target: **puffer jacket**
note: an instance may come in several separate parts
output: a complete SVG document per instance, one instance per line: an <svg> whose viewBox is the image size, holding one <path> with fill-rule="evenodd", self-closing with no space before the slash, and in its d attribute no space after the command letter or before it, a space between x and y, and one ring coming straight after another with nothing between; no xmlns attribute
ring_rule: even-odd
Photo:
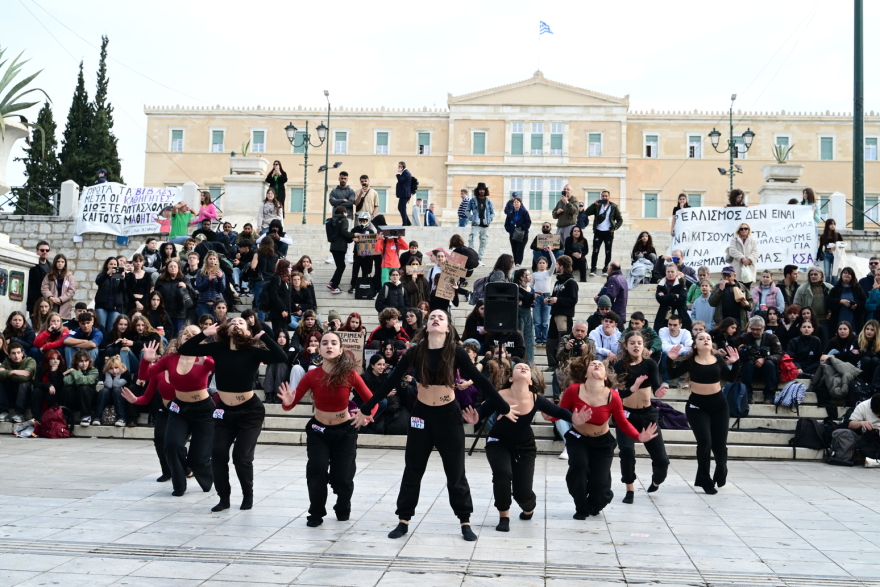
<svg viewBox="0 0 880 587"><path fill-rule="evenodd" d="M862 371L855 366L831 356L820 366L812 378L810 385L810 390L821 382L824 384L832 398L837 400L846 399L848 392L850 383L860 375Z"/></svg>

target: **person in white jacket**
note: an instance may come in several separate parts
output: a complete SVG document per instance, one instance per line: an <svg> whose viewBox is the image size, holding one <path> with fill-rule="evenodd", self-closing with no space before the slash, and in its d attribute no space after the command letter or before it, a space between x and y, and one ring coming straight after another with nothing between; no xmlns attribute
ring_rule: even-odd
<svg viewBox="0 0 880 587"><path fill-rule="evenodd" d="M670 350L679 346L678 360L689 355L693 352L693 339L691 333L687 330L682 328L682 319L678 316L674 314L668 320L668 326L660 329L658 335L661 341L661 359L659 364L661 377L665 382L669 382L669 377L667 373L667 356Z"/></svg>
<svg viewBox="0 0 880 587"><path fill-rule="evenodd" d="M759 256L757 240L752 234L749 224L742 222L739 226L737 232L731 239L730 244L727 250L727 255L731 260L731 264L735 270L737 280L741 281L750 289L751 283L757 279L756 265ZM745 277L743 274L744 267L746 272Z"/></svg>
<svg viewBox="0 0 880 587"><path fill-rule="evenodd" d="M589 337L595 344L597 357L601 360L608 360L612 363L616 361L618 353L620 349L620 332L618 328L618 316L613 312L608 312L603 318L601 324L590 333Z"/></svg>

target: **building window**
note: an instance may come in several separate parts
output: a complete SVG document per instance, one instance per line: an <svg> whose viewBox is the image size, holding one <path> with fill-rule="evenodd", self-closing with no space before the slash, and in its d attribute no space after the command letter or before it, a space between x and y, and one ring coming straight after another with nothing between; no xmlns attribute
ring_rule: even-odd
<svg viewBox="0 0 880 587"><path fill-rule="evenodd" d="M222 194L223 194L221 186L209 186L208 190L210 194L211 202L215 204L219 208L221 207L222 199Z"/></svg>
<svg viewBox="0 0 880 587"><path fill-rule="evenodd" d="M556 201L560 196L565 182L564 178L554 177L548 179L547 193L548 199L548 205L547 209L551 210L555 207Z"/></svg>
<svg viewBox="0 0 880 587"><path fill-rule="evenodd" d="M823 196L819 195L819 213L822 220L826 220L829 216L830 208L830 196Z"/></svg>
<svg viewBox="0 0 880 587"><path fill-rule="evenodd" d="M522 199L524 197L523 188L523 177L510 177L510 197L518 196Z"/></svg>
<svg viewBox="0 0 880 587"><path fill-rule="evenodd" d="M477 155L485 155L486 149L486 132L474 132L472 135L473 150L472 154Z"/></svg>
<svg viewBox="0 0 880 587"><path fill-rule="evenodd" d="M425 212L428 208L429 204L429 190L417 190L416 198L422 200L420 211L420 215L423 218L420 218L420 225L423 224L424 216Z"/></svg>
<svg viewBox="0 0 880 587"><path fill-rule="evenodd" d="M183 129L171 129L171 141L170 152L183 152L183 139L184 133ZM875 152L876 150L876 139L875 141Z"/></svg>
<svg viewBox="0 0 880 587"><path fill-rule="evenodd" d="M644 212L643 217L648 218L658 218L658 193L644 193Z"/></svg>
<svg viewBox="0 0 880 587"><path fill-rule="evenodd" d="M702 207L702 194L687 194L688 201L689 207Z"/></svg>
<svg viewBox="0 0 880 587"><path fill-rule="evenodd" d="M702 137L699 135L688 135L688 158L702 158Z"/></svg>
<svg viewBox="0 0 880 587"><path fill-rule="evenodd" d="M377 132L375 136L376 136L376 142L375 153L382 155L388 155L388 132Z"/></svg>
<svg viewBox="0 0 880 587"><path fill-rule="evenodd" d="M221 130L212 130L211 139L211 152L220 153L224 152L224 143L225 131Z"/></svg>
<svg viewBox="0 0 880 587"><path fill-rule="evenodd" d="M524 123L520 122L513 122L511 125L512 130L511 141L511 155L523 155L524 141Z"/></svg>
<svg viewBox="0 0 880 587"><path fill-rule="evenodd" d="M878 139L875 137L867 137L865 140L865 153L864 151L865 160L870 161L878 161Z"/></svg>
<svg viewBox="0 0 880 587"><path fill-rule="evenodd" d="M431 134L427 133L420 132L418 135L418 155L430 155L431 151Z"/></svg>
<svg viewBox="0 0 880 587"><path fill-rule="evenodd" d="M563 133L563 123L559 122L551 123L551 128L550 155L562 155Z"/></svg>
<svg viewBox="0 0 880 587"><path fill-rule="evenodd" d="M301 154L305 153L305 131L297 131L296 136L294 141L293 154Z"/></svg>
<svg viewBox="0 0 880 587"><path fill-rule="evenodd" d="M659 154L659 135L645 135L645 157L650 158L657 158Z"/></svg>
<svg viewBox="0 0 880 587"><path fill-rule="evenodd" d="M590 133L588 136L588 155L591 157L598 157L602 155L602 135L599 133Z"/></svg>
<svg viewBox="0 0 880 587"><path fill-rule="evenodd" d="M252 130L251 147L251 153L265 153L265 130Z"/></svg>
<svg viewBox="0 0 880 587"><path fill-rule="evenodd" d="M820 137L820 160L833 160L834 148L834 138L832 137L822 136L824 137Z"/></svg>
<svg viewBox="0 0 880 587"><path fill-rule="evenodd" d="M378 195L379 199L379 213L383 214L387 212L387 189L377 189L376 191Z"/></svg>
<svg viewBox="0 0 880 587"><path fill-rule="evenodd" d="M734 159L746 159L747 155L747 151L745 145L744 139L741 136L733 138L734 142L735 148L733 155Z"/></svg>
<svg viewBox="0 0 880 587"><path fill-rule="evenodd" d="M784 149L788 149L791 143L791 137L788 135L775 135L775 146ZM786 160L790 160L790 153L786 155Z"/></svg>
<svg viewBox="0 0 880 587"><path fill-rule="evenodd" d="M878 222L878 218L880 218L880 214L878 214L878 204L880 204L880 198L876 197L870 197L866 196L864 199L864 213L866 217L875 222Z"/></svg>
<svg viewBox="0 0 880 587"><path fill-rule="evenodd" d="M587 199L585 203L588 206L596 201L601 199L601 191L588 191L586 195Z"/></svg>
<svg viewBox="0 0 880 587"><path fill-rule="evenodd" d="M347 154L347 138L348 132L344 131L335 131L334 154Z"/></svg>
<svg viewBox="0 0 880 587"><path fill-rule="evenodd" d="M303 188L293 187L290 188L289 207L289 212L303 212Z"/></svg>
<svg viewBox="0 0 880 587"><path fill-rule="evenodd" d="M543 193L542 186L543 188L542 177L530 177L530 186L528 202L528 210L542 210L541 201Z"/></svg>
<svg viewBox="0 0 880 587"><path fill-rule="evenodd" d="M531 155L543 155L543 123L531 123L530 152Z"/></svg>

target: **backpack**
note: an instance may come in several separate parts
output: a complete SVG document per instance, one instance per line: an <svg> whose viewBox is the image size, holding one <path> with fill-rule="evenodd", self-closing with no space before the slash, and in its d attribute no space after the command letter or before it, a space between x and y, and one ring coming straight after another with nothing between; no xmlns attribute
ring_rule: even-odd
<svg viewBox="0 0 880 587"><path fill-rule="evenodd" d="M339 219L331 217L325 221L325 229L327 240L331 243L339 240L342 238L341 231L339 225Z"/></svg>
<svg viewBox="0 0 880 587"><path fill-rule="evenodd" d="M737 420L732 427L739 427L739 419L743 417L747 417L749 413L748 394L745 384L738 382L733 382L726 385L723 391L728 403L730 417L737 418Z"/></svg>
<svg viewBox="0 0 880 587"><path fill-rule="evenodd" d="M476 305L477 302L485 299L485 289L486 285L489 281L489 275L476 280L474 283L473 288L469 296L468 301L471 305Z"/></svg>
<svg viewBox="0 0 880 587"><path fill-rule="evenodd" d="M780 379L783 383L793 381L797 378L798 369L793 360L788 354L783 354L779 363Z"/></svg>
<svg viewBox="0 0 880 587"><path fill-rule="evenodd" d="M114 426L117 419L117 415L114 406L106 406L100 416L101 424L104 426Z"/></svg>
<svg viewBox="0 0 880 587"><path fill-rule="evenodd" d="M61 406L52 406L43 413L38 432L39 436L45 438L68 438L71 436L73 415L70 410Z"/></svg>
<svg viewBox="0 0 880 587"><path fill-rule="evenodd" d="M37 437L39 432L40 423L32 419L14 425L12 432L12 434L20 438L28 438Z"/></svg>
<svg viewBox="0 0 880 587"><path fill-rule="evenodd" d="M411 195L416 195L417 191L418 191L419 183L418 179L414 176L412 176L411 179L411 185L410 192L411 190Z"/></svg>
<svg viewBox="0 0 880 587"><path fill-rule="evenodd" d="M651 400L651 405L658 410L659 418L658 427L663 429L684 430L690 429L686 415L667 404L659 400Z"/></svg>
<svg viewBox="0 0 880 587"><path fill-rule="evenodd" d="M803 384L796 381L789 381L777 395L774 401L777 414L779 406L787 407L792 411L799 414L799 407L803 402L807 389Z"/></svg>
<svg viewBox="0 0 880 587"><path fill-rule="evenodd" d="M789 441L789 445L795 449L799 447L816 450L822 450L826 449L826 445L823 439L824 433L824 426L819 420L811 418L799 418L797 422L794 435Z"/></svg>
<svg viewBox="0 0 880 587"><path fill-rule="evenodd" d="M839 428L832 433L832 438L831 453L826 462L831 465L846 466L854 466L855 451L858 441L858 437L855 432L846 428Z"/></svg>

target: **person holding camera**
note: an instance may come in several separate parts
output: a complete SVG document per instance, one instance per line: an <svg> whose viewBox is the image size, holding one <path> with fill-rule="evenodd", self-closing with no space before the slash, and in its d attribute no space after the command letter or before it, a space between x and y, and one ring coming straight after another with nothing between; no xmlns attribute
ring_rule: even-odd
<svg viewBox="0 0 880 587"><path fill-rule="evenodd" d="M749 313L753 308L753 302L748 293L748 288L740 281L736 279L735 269L731 266L727 266L722 269L722 278L714 287L709 297L709 304L715 308L715 322L719 325L725 318L732 318L740 328L749 322Z"/></svg>
<svg viewBox="0 0 880 587"><path fill-rule="evenodd" d="M553 377L553 398L558 398L565 387L569 384L568 377L568 367L573 360L586 356L592 358L596 357L596 349L594 341L588 337L588 324L582 320L578 320L573 325L570 333L563 336L558 343L555 358L557 362Z"/></svg>
<svg viewBox="0 0 880 587"><path fill-rule="evenodd" d="M750 319L748 323L748 332L743 333L736 343L739 353L744 359L741 366L741 381L747 387L749 403L753 403L753 379L757 373L764 382L764 403L769 404L773 402L778 381L778 373L777 369L783 352L781 344L777 336L765 331L765 320L758 315Z"/></svg>

